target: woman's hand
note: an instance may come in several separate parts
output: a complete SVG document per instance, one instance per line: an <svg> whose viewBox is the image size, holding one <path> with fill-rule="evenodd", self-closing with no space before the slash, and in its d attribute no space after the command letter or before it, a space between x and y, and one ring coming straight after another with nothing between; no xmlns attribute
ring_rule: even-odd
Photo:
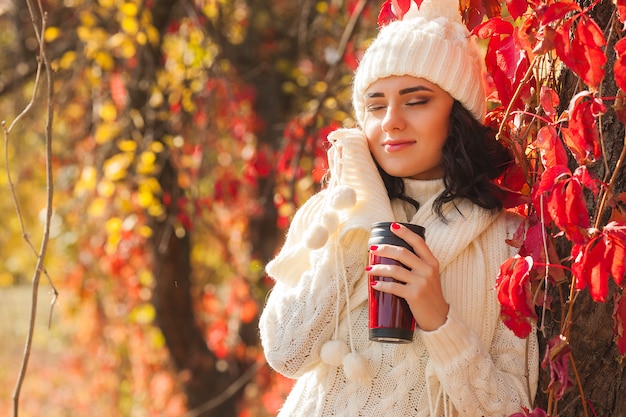
<svg viewBox="0 0 626 417"><path fill-rule="evenodd" d="M414 250L415 254L405 248L391 245L380 245L369 249L378 256L393 259L405 265L408 269L395 265L371 265L367 267L368 273L372 275L390 277L400 282L388 282L378 281L371 287L376 290L396 295L405 299L409 306L418 326L424 331L432 331L437 329L446 322L449 306L443 295L439 273L439 263L426 244L423 238L405 227L397 223L393 223L391 229L394 234L408 243Z"/></svg>

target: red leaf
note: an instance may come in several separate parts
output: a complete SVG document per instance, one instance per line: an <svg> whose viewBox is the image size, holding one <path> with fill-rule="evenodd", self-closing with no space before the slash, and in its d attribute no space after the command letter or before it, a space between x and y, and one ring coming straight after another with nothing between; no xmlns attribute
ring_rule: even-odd
<svg viewBox="0 0 626 417"><path fill-rule="evenodd" d="M599 189L599 180L589 171L585 165L580 165L582 166L577 167L573 174L581 183L584 187L592 192L594 196L597 196Z"/></svg>
<svg viewBox="0 0 626 417"><path fill-rule="evenodd" d="M538 218L545 221L547 223L550 218L550 214L547 208L547 198L545 198L553 189L559 177L563 175L570 176L571 173L567 166L554 166L549 168L543 172L539 181L534 186L531 196L533 204L537 213Z"/></svg>
<svg viewBox="0 0 626 417"><path fill-rule="evenodd" d="M607 60L603 48L607 43L601 30L595 21L587 16L581 14L577 23L573 31L573 37L570 38L570 31L576 19L574 18L569 20L561 27L557 30L555 40L556 53L566 66L579 76L585 84L594 89L600 84L605 74L604 66Z"/></svg>
<svg viewBox="0 0 626 417"><path fill-rule="evenodd" d="M548 273L553 282L562 282L565 278L565 274L562 268L560 268L561 264L553 242L542 223L538 222L528 228L524 242L519 252L520 256L532 256L535 265L540 264L549 264Z"/></svg>
<svg viewBox="0 0 626 417"><path fill-rule="evenodd" d="M522 408L523 412L516 413L509 416L510 417L549 417L545 410L544 410L540 408L535 408L531 413L527 408L523 407Z"/></svg>
<svg viewBox="0 0 626 417"><path fill-rule="evenodd" d="M542 8L540 7L536 8L536 12L540 19L542 24L547 25L554 22L559 20L564 19L566 14L572 11L582 11L580 7L574 2L556 2L546 8Z"/></svg>
<svg viewBox="0 0 626 417"><path fill-rule="evenodd" d="M612 210L611 215L608 222L615 222L626 223L626 191L618 195L613 197L610 201L610 206Z"/></svg>
<svg viewBox="0 0 626 417"><path fill-rule="evenodd" d="M556 115L556 109L560 102L558 94L552 89L542 84L540 92L540 103L542 108L544 112L549 118L553 119Z"/></svg>
<svg viewBox="0 0 626 417"><path fill-rule="evenodd" d="M391 0L386 0L381 7L378 17L377 22L379 27L385 26L391 22L397 20L397 16L392 12Z"/></svg>
<svg viewBox="0 0 626 417"><path fill-rule="evenodd" d="M411 2L413 2L419 7L423 0L386 0L381 7L381 9L378 18L378 23L379 27L385 26L391 22L397 20L402 20L404 16L411 6Z"/></svg>
<svg viewBox="0 0 626 417"><path fill-rule="evenodd" d="M566 143L572 152L577 162L581 165L593 162L602 156L596 118L601 114L605 112L606 108L601 100L592 96L588 91L584 91L574 96L570 102L569 111L569 129L564 137Z"/></svg>
<svg viewBox="0 0 626 417"><path fill-rule="evenodd" d="M587 236L586 229L590 227L588 214L581 184L577 179L571 177L566 179L562 179L556 183L549 196L547 204L549 212L556 226L564 232L569 240L578 244L584 244L587 240Z"/></svg>
<svg viewBox="0 0 626 417"><path fill-rule="evenodd" d="M496 282L496 287L499 301L501 305L501 317L506 326L514 332L518 337L522 338L527 337L532 329L531 321L537 318L534 309L532 299L532 292L530 286L530 273L533 263L532 257L527 257L523 258L517 255L507 260L500 266L500 270Z"/></svg>
<svg viewBox="0 0 626 417"><path fill-rule="evenodd" d="M624 276L626 272L626 224L623 223L611 222L604 227L604 232L606 239L605 265L609 267L609 272L615 281L617 285L622 286L624 282Z"/></svg>
<svg viewBox="0 0 626 417"><path fill-rule="evenodd" d="M614 339L619 351L622 356L626 355L626 297L623 296L623 294L616 294L614 298L614 308L613 312L614 326Z"/></svg>
<svg viewBox="0 0 626 417"><path fill-rule="evenodd" d="M550 367L550 382L547 390L553 392L555 400L561 399L567 390L573 383L569 375L569 362L571 349L567 341L563 336L559 335L549 340L547 344L544 358L541 365L544 369Z"/></svg>
<svg viewBox="0 0 626 417"><path fill-rule="evenodd" d="M626 252L626 226L622 223L609 223L602 232L596 235L585 245L576 245L572 252L573 257L572 270L577 279L577 291L589 287L591 296L594 301L605 302L608 294L608 277L612 276L617 285L622 286L625 272Z"/></svg>
<svg viewBox="0 0 626 417"><path fill-rule="evenodd" d="M486 21L480 25L474 28L473 33L477 36L482 39L487 39L494 36L508 35L512 34L514 30L513 25L509 22L500 18L493 18Z"/></svg>
<svg viewBox="0 0 626 417"><path fill-rule="evenodd" d="M527 0L506 0L507 8L512 18L516 19L522 15L526 11L528 7Z"/></svg>
<svg viewBox="0 0 626 417"><path fill-rule="evenodd" d="M587 281L592 299L599 302L605 302L608 294L608 271L604 266L604 254L606 250L606 245L601 235L600 237L593 239L586 245L583 256L583 272Z"/></svg>
<svg viewBox="0 0 626 417"><path fill-rule="evenodd" d="M562 142L558 136L556 129L552 126L543 126L539 131L535 143L540 152L543 165L547 168L558 165L567 165L568 161L568 157Z"/></svg>
<svg viewBox="0 0 626 417"><path fill-rule="evenodd" d="M515 93L529 66L529 61L525 51L518 48L514 36L511 35L513 29L510 23L500 19L491 19L484 25L476 29L480 36L485 38L490 37L485 58L487 70L492 77L498 93L498 97L504 107L508 106ZM522 93L515 104L515 108L519 108L523 107L523 99L529 97L531 81L522 87Z"/></svg>
<svg viewBox="0 0 626 417"><path fill-rule="evenodd" d="M626 38L623 38L614 44L614 48L617 56L614 65L614 72L615 80L617 85L622 91L626 91Z"/></svg>

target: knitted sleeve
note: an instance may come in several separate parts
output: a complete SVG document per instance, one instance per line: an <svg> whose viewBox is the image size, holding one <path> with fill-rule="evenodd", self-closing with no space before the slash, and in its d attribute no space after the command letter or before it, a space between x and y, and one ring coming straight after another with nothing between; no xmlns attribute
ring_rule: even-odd
<svg viewBox="0 0 626 417"><path fill-rule="evenodd" d="M482 340L478 333L459 316L459 309L451 306L447 322L436 331L422 333L423 339L431 356L433 372L441 384L440 388L451 401L461 416L508 416L521 410L521 406L531 408L537 388L538 370L538 347L536 334L533 330L526 340L519 338L501 321L495 292L490 289L486 295L488 299L473 301L478 305L483 305L482 327L493 329L488 340ZM484 263L499 267L500 257L512 256L517 251L512 248L502 249L502 245L495 245L500 248L489 253L498 254ZM520 223L512 217L504 215L499 227L508 229L509 233ZM490 280L486 278L488 288Z"/></svg>
<svg viewBox="0 0 626 417"><path fill-rule="evenodd" d="M362 275L367 261L367 235L365 231L356 229L345 235L341 241L331 239L322 249L310 250L303 241L303 237L323 205L324 192L311 198L300 208L291 225L286 242L278 256L266 268L267 272L276 282L267 300L259 325L262 344L267 361L274 370L290 378L297 378L313 368L320 360L320 353L322 345L331 339L335 330L338 315L346 306L346 295L351 293L355 283Z"/></svg>
<svg viewBox="0 0 626 417"><path fill-rule="evenodd" d="M374 222L393 219L393 212L384 186L372 158L363 132L356 129L339 129L329 134L329 167L331 178L328 188L312 197L298 210L291 224L284 246L274 260L267 265L266 270L276 283L269 296L260 321L260 333L266 359L274 369L288 377L300 377L320 361L322 346L336 336L339 319L348 311L355 308L367 299L367 291L361 287L354 289L356 281L363 276L367 260L367 243L370 225Z"/></svg>
<svg viewBox="0 0 626 417"><path fill-rule="evenodd" d="M521 406L532 408L532 400L536 391L538 368L538 352L537 339L534 332L526 339L521 339L516 336L498 319L492 345L488 349L484 347L477 334L473 331L458 318L455 311L451 309L446 324L436 331L425 335L424 339L434 364L434 370L441 383L442 388L462 416L508 416L521 410Z"/></svg>

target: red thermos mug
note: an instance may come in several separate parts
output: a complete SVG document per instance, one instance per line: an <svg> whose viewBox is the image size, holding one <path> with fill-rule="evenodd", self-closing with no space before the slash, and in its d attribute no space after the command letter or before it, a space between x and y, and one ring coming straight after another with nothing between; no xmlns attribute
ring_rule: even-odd
<svg viewBox="0 0 626 417"><path fill-rule="evenodd" d="M405 299L391 294L375 290L370 285L368 301L369 313L369 340L392 343L407 343L412 341L415 327L415 320ZM390 229L392 222L379 222L372 226L368 246L386 244L404 247L413 252L412 246L392 233ZM406 266L395 260L383 257L370 253L369 258L369 265L381 264ZM425 234L425 228L421 226L407 223L400 223L424 238ZM393 278L369 274L369 281L395 281Z"/></svg>

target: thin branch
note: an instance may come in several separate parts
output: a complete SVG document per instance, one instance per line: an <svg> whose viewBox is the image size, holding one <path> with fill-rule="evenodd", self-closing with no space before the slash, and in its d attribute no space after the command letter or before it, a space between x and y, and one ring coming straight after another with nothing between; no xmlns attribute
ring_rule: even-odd
<svg viewBox="0 0 626 417"><path fill-rule="evenodd" d="M50 234L50 225L52 216L53 190L52 159L52 126L53 116L52 101L54 88L52 71L46 53L43 37L46 28L47 14L43 12L41 1L37 0L37 5L33 4L33 0L26 1L39 46L39 51L35 90L30 101L22 112L13 122L8 129L3 122L3 127L5 139L5 151L8 147L9 136L16 123L33 107L37 94L37 87L40 81L41 73L45 74L47 85L46 95L47 105L47 117L45 131L46 155L46 210L42 241L37 256L37 263L33 274L32 285L30 318L28 331L24 349L22 361L13 395L13 416L17 417L19 412L19 402L21 389L25 378L31 351L37 310L38 290L41 273L45 272L44 261ZM24 237L30 247L34 249L25 232L22 218L13 183L9 181L15 205L22 228ZM35 6L38 7L41 18L41 27L37 25ZM56 300L57 291L52 287L54 291L52 306ZM7 172L10 172L7 160Z"/></svg>
<svg viewBox="0 0 626 417"><path fill-rule="evenodd" d="M600 227L599 226L601 219L601 215L604 210L606 204L606 200L610 192L613 188L616 182L619 177L619 172L620 172L626 158L626 133L625 131L624 141L621 153L614 170L611 178L602 197L601 202L598 208L596 220L594 226L596 229Z"/></svg>

